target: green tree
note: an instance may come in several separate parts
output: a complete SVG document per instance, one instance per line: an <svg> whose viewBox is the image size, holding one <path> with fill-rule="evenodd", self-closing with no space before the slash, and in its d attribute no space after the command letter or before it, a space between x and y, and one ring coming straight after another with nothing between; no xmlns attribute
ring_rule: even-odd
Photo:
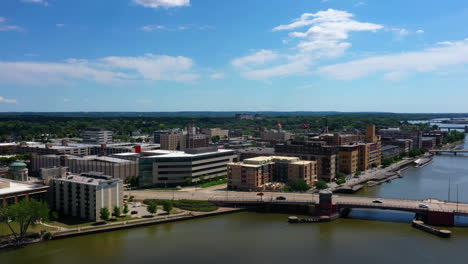
<svg viewBox="0 0 468 264"><path fill-rule="evenodd" d="M113 210L113 215L116 217L120 217L121 213L121 211L120 207L116 206L115 206Z"/></svg>
<svg viewBox="0 0 468 264"><path fill-rule="evenodd" d="M292 190L290 191L304 192L310 189L310 186L303 180L291 180L293 181L289 181L287 185L287 189Z"/></svg>
<svg viewBox="0 0 468 264"><path fill-rule="evenodd" d="M186 185L189 186L192 184L192 178L190 177L186 177L184 180Z"/></svg>
<svg viewBox="0 0 468 264"><path fill-rule="evenodd" d="M128 204L126 202L124 205L123 212L124 214L128 214L129 212Z"/></svg>
<svg viewBox="0 0 468 264"><path fill-rule="evenodd" d="M213 143L218 143L220 140L220 136L218 135L214 136L211 138L211 139Z"/></svg>
<svg viewBox="0 0 468 264"><path fill-rule="evenodd" d="M104 207L105 208L101 208L100 211L100 218L103 220L108 221L110 217L110 212L108 208Z"/></svg>
<svg viewBox="0 0 468 264"><path fill-rule="evenodd" d="M327 181L325 181L321 179L322 180L317 181L315 184L315 186L316 188L321 190L324 189L328 188L328 184L325 182Z"/></svg>
<svg viewBox="0 0 468 264"><path fill-rule="evenodd" d="M17 243L21 243L25 236L29 227L36 224L40 222L47 222L49 218L50 211L48 205L44 202L39 201L32 199L28 200L23 200L15 204L6 207L0 210L0 221L5 222L16 239ZM16 223L19 227L19 231L17 231L13 228L12 223Z"/></svg>
<svg viewBox="0 0 468 264"><path fill-rule="evenodd" d="M152 214L155 214L157 211L157 206L156 202L153 201L151 202L147 205L147 211Z"/></svg>
<svg viewBox="0 0 468 264"><path fill-rule="evenodd" d="M163 210L167 212L169 215L173 207L173 205L171 201L167 201L167 200L163 202Z"/></svg>
<svg viewBox="0 0 468 264"><path fill-rule="evenodd" d="M358 169L355 173L355 176L359 176L362 175L362 172L359 170Z"/></svg>

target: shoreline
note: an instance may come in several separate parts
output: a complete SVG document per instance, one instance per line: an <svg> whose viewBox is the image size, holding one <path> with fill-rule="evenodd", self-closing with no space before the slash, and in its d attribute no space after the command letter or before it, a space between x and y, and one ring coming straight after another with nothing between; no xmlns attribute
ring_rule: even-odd
<svg viewBox="0 0 468 264"><path fill-rule="evenodd" d="M167 215L162 217L158 217L145 219L140 218L138 219L125 221L117 223L112 223L109 225L104 225L96 227L80 227L66 230L50 231L52 235L51 240L55 240L100 233L116 231L141 227L182 221L208 217L235 213L244 211L247 209L241 208L220 207L216 210L211 212L185 212L173 215ZM0 251L2 250L19 248L33 244L50 241L49 240L39 239L32 241L28 241L18 246L16 245L7 245L3 247L0 247Z"/></svg>

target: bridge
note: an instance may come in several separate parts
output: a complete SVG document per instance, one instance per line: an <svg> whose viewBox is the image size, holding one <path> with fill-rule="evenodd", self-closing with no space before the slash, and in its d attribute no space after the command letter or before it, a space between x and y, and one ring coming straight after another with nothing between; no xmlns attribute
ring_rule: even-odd
<svg viewBox="0 0 468 264"><path fill-rule="evenodd" d="M468 203L460 203L446 202L435 200L420 200L388 199L367 197L349 196L340 196L329 193L313 194L309 193L303 194L267 192L261 197L257 193L247 192L238 192L218 190L214 191L176 191L172 192L164 191L132 191L131 195L138 199L191 199L212 201L220 206L233 207L252 207L256 208L260 207L283 208L302 208L303 212L321 216L330 216L339 214L344 209L365 209L388 210L400 211L414 213L428 224L432 225L453 226L455 221L455 216L468 216Z"/></svg>
<svg viewBox="0 0 468 264"><path fill-rule="evenodd" d="M468 134L468 125L466 125L463 127L460 126L460 127L443 126L438 125L437 125L439 129L446 129L450 132L452 130L464 130L466 134L467 132Z"/></svg>
<svg viewBox="0 0 468 264"><path fill-rule="evenodd" d="M438 154L445 153L451 153L455 155L457 155L459 153L468 153L468 150L460 149L432 149L434 150L429 150L430 153Z"/></svg>

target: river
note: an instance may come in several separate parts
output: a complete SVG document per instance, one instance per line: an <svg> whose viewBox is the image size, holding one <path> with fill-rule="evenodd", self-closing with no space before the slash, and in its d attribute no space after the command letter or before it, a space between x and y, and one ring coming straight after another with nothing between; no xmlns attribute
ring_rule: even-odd
<svg viewBox="0 0 468 264"><path fill-rule="evenodd" d="M467 227L450 228L453 232L453 237L449 239L440 238L415 229L409 225L413 214L384 211L353 210L348 219L340 219L331 223L302 224L292 225L287 223L287 215L246 212L166 224L51 241L28 246L24 248L0 252L0 264L7 264L67 264L80 263L91 264L112 263L116 264L125 263L262 263L372 263L446 263L450 264L467 263L468 255L468 224L466 219L457 219L458 223ZM450 181L450 200L457 201L457 185L459 201L468 202L468 156L443 155L435 157L434 162L424 168L416 169L412 168L405 171L402 178L376 187L364 189L355 195L395 198L423 199L430 198L448 200L448 187Z"/></svg>

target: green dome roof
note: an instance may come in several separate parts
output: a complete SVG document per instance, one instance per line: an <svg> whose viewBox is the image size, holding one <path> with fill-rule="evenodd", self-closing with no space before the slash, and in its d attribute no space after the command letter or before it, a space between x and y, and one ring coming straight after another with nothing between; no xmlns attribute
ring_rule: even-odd
<svg viewBox="0 0 468 264"><path fill-rule="evenodd" d="M28 166L26 164L18 160L14 162L9 165L10 169L24 169Z"/></svg>

